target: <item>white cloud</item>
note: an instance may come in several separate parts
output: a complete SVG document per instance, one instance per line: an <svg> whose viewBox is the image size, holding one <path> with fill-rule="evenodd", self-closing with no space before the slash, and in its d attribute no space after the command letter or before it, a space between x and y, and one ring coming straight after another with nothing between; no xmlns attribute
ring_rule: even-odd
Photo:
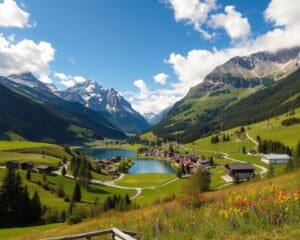
<svg viewBox="0 0 300 240"><path fill-rule="evenodd" d="M141 79L134 81L134 85L138 88L139 88L139 95L135 97L138 99L147 99L149 96L149 90L147 84Z"/></svg>
<svg viewBox="0 0 300 240"><path fill-rule="evenodd" d="M214 49L211 51L200 49L191 50L185 56L177 53L171 53L168 60L166 62L170 64L178 78L178 81L171 83L169 87L153 90L148 89L149 93L147 98L142 99L138 99L133 96L131 101L135 109L143 113L148 113L153 112L157 113L179 100L186 95L190 88L203 82L204 78L208 74L217 66L224 63L234 56L245 56L260 51L273 51L285 48L295 47L300 45L300 13L300 1L294 1L294 4L287 4L286 0L272 0L269 5L264 14L266 21L270 21L274 23L274 28L271 30L254 39L247 39L242 41L236 42L230 47L218 50Z"/></svg>
<svg viewBox="0 0 300 240"><path fill-rule="evenodd" d="M40 81L44 83L49 84L53 82L53 80L47 75L41 74L39 78Z"/></svg>
<svg viewBox="0 0 300 240"><path fill-rule="evenodd" d="M14 0L4 0L0 5L0 27L15 27L19 28L30 27L29 20L30 14L20 8Z"/></svg>
<svg viewBox="0 0 300 240"><path fill-rule="evenodd" d="M203 29L202 26L207 20L208 16L211 11L216 9L216 0L166 0L171 6L173 8L175 16L175 20L178 22L183 21L191 25L193 25L194 29L199 32L203 35L203 37L208 39L212 38L212 35Z"/></svg>
<svg viewBox="0 0 300 240"><path fill-rule="evenodd" d="M288 1L284 0L273 0L269 3L268 7L265 12L265 19L269 21L274 22L276 26L285 26L290 28L292 27L299 26L300 18L300 1L298 0L292 0Z"/></svg>
<svg viewBox="0 0 300 240"><path fill-rule="evenodd" d="M42 41L37 43L31 40L27 39L14 43L11 40L13 39L5 38L0 32L0 75L6 75L20 73L28 71L39 74L48 75L49 71L49 64L54 60L55 54L55 50L50 43Z"/></svg>
<svg viewBox="0 0 300 240"><path fill-rule="evenodd" d="M156 83L158 83L162 85L165 85L169 77L167 74L163 73L160 73L158 74L153 77Z"/></svg>
<svg viewBox="0 0 300 240"><path fill-rule="evenodd" d="M86 81L86 78L85 78L81 76L76 75L76 76L67 75L63 73L56 73L58 72L54 73L54 77L56 77L64 86L68 87L72 87L79 83L82 83Z"/></svg>
<svg viewBox="0 0 300 240"><path fill-rule="evenodd" d="M248 36L251 30L251 28L247 18L243 18L241 13L236 11L234 6L226 6L224 10L226 12L224 13L213 15L211 17L211 23L212 27L217 28L224 28L230 37L233 39L243 38Z"/></svg>

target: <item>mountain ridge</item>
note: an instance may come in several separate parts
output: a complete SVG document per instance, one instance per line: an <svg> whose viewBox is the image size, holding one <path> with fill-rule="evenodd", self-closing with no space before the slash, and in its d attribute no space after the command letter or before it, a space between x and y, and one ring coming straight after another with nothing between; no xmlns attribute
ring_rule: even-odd
<svg viewBox="0 0 300 240"><path fill-rule="evenodd" d="M125 132L131 134L135 134L147 130L150 126L143 116L133 109L130 103L118 92L112 88L105 88L93 80L87 80L86 82L78 84L59 93L61 97L69 101L79 102L89 108L100 112L104 114L108 120Z"/></svg>

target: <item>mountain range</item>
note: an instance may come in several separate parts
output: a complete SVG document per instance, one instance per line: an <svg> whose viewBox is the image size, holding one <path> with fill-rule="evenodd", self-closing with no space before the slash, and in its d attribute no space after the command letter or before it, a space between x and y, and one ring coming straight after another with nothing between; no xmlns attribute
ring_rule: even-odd
<svg viewBox="0 0 300 240"><path fill-rule="evenodd" d="M99 112L88 108L79 103L67 101L53 93L51 87L41 82L37 79L29 72L17 75L11 75L7 77L0 77L0 109L1 113L0 118L0 139L9 139L13 136L14 137L35 141L43 141L61 143L70 143L74 144L91 139L98 139L109 138L122 139L126 137L123 131L116 127Z"/></svg>
<svg viewBox="0 0 300 240"><path fill-rule="evenodd" d="M150 125L141 114L134 110L128 101L126 101L124 97L113 88L109 89L103 87L93 80L89 80L85 82L58 93L61 97L69 101L78 102L89 108L102 113L108 120L123 131L128 134L134 134L142 132L148 129Z"/></svg>
<svg viewBox="0 0 300 240"><path fill-rule="evenodd" d="M181 101L177 102L164 119L153 130L155 134L166 139L173 140L180 140L185 142L192 141L202 136L207 135L235 124L246 124L268 118L276 113L286 111L290 108L300 105L299 87L300 83L299 69L300 65L300 47L289 49L284 49L274 52L261 52L243 57L237 56L231 59L222 65L215 68L212 72L207 75L202 83L190 89L189 93ZM277 102L279 98L283 102ZM278 99L273 99L276 95ZM255 108L255 112L250 110ZM253 116L248 116L250 112Z"/></svg>

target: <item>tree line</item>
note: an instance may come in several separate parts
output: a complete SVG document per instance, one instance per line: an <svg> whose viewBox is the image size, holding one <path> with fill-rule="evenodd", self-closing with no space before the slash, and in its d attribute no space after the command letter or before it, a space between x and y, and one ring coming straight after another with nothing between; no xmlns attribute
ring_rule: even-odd
<svg viewBox="0 0 300 240"><path fill-rule="evenodd" d="M32 198L30 198L27 187L23 185L20 175L13 169L8 168L6 174L3 179L3 183L0 190L0 227L5 227L20 226L38 222L40 221L42 213L42 207L40 201L39 195L37 191L34 192Z"/></svg>

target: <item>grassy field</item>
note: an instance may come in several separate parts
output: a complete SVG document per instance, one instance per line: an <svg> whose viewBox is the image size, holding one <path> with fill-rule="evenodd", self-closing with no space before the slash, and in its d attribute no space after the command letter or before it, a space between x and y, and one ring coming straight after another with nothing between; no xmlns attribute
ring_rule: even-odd
<svg viewBox="0 0 300 240"><path fill-rule="evenodd" d="M123 213L111 212L94 219L89 220L73 226L59 226L55 229L47 232L39 231L20 237L10 238L15 240L22 239L28 240L49 237L60 236L97 230L108 228L112 226L125 229L136 231L142 234L142 239L156 239L161 240L172 239L176 240L187 239L231 239L235 240L242 239L300 239L300 171L288 174L272 179L264 180L257 182L251 182L240 185L234 185L226 189L214 192L206 193L203 197L204 201L202 207L198 209L192 208L185 208L181 200ZM283 211L284 215L280 215Z"/></svg>
<svg viewBox="0 0 300 240"><path fill-rule="evenodd" d="M141 144L136 144L118 143L112 143L112 141L106 141L98 140L100 141L95 141L87 143L86 146L91 147L111 148L114 149L124 149L132 151L136 153L137 152L139 148L143 147L143 145Z"/></svg>
<svg viewBox="0 0 300 240"><path fill-rule="evenodd" d="M187 183L188 181L185 177L184 179L180 179L167 185L167 186L158 187L153 189L144 189L142 190L142 194L134 200L134 202L143 207L151 205L155 203L159 203L165 199L163 198L169 197L173 195L178 196L182 193L182 189Z"/></svg>
<svg viewBox="0 0 300 240"><path fill-rule="evenodd" d="M12 150L28 148L34 148L47 147L51 147L56 146L56 145L45 143L36 142L22 141L0 141L0 150L4 151L5 150Z"/></svg>
<svg viewBox="0 0 300 240"><path fill-rule="evenodd" d="M36 165L43 164L49 165L55 167L61 162L61 159L54 157L45 155L30 153L7 152L4 152L0 151L0 165L5 165L6 161L12 160L16 160L20 163L28 161L32 162Z"/></svg>
<svg viewBox="0 0 300 240"><path fill-rule="evenodd" d="M148 187L157 186L165 183L175 178L176 178L175 174L166 174L150 173L146 173L144 174L127 174L124 178L119 181L116 182L117 185L131 187Z"/></svg>
<svg viewBox="0 0 300 240"><path fill-rule="evenodd" d="M295 117L300 118L300 108L299 108L295 110L295 114L294 116L290 116L282 115L278 117L269 120L254 124L250 125L249 128L248 132L250 136L254 138L258 135L263 139L277 141L279 141L288 146L294 149L295 149L296 145L300 140L300 124L296 124L291 126L286 127L281 125L281 121L288 118Z"/></svg>
<svg viewBox="0 0 300 240"><path fill-rule="evenodd" d="M50 191L46 191L44 188L37 184L38 180L42 182L42 175L36 173L32 173L32 177L31 181L27 181L25 177L26 171L20 171L23 183L28 186L28 189L31 195L32 195L35 190L39 191L40 198L43 205L60 210L67 208L68 203L64 202L63 199L57 197L55 193L51 193ZM99 199L99 202L103 202L107 197L116 194L121 194L123 195L127 193L131 196L135 194L135 190L124 190L110 187L91 184L88 189L82 188L81 187L82 199L81 203L77 203L80 205L92 204L95 200ZM47 176L47 181L49 185L55 189L60 185L62 185L65 192L71 198L75 184L75 180L60 176ZM6 169L0 169L0 178L2 179L5 173Z"/></svg>

